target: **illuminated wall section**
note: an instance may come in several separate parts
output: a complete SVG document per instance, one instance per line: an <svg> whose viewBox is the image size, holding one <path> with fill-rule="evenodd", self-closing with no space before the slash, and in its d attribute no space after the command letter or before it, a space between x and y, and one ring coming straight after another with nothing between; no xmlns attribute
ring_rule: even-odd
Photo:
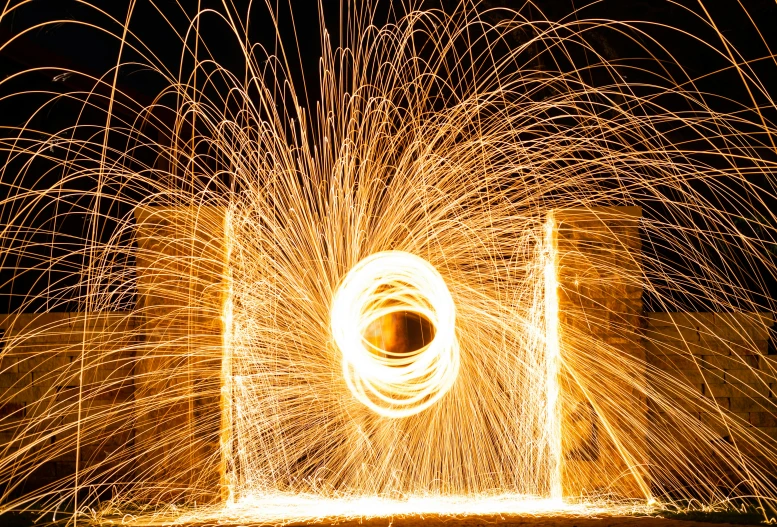
<svg viewBox="0 0 777 527"><path fill-rule="evenodd" d="M564 496L569 498L608 495L617 497L650 498L649 484L645 473L647 412L644 351L641 339L642 287L639 224L642 210L637 207L609 207L605 208L559 210L553 212L558 309L559 369L559 413L561 417L561 479Z"/></svg>
<svg viewBox="0 0 777 527"><path fill-rule="evenodd" d="M132 463L134 389L133 370L138 339L135 330L135 321L130 312L49 312L0 315L0 471L13 471L13 477L0 478L0 498L10 499L28 492L43 499L57 485L70 488L85 481L97 482L93 486L94 492L101 492L100 482L108 481L115 492L133 484L133 474L125 469Z"/></svg>
<svg viewBox="0 0 777 527"><path fill-rule="evenodd" d="M221 499L225 493L226 469L226 460L219 442L229 435L223 418L222 380L225 321L225 303L228 286L225 210L220 207L197 207L136 208L137 234L138 331L143 340L135 367L135 389L136 411L135 447L139 455L136 476L154 499L205 503Z"/></svg>

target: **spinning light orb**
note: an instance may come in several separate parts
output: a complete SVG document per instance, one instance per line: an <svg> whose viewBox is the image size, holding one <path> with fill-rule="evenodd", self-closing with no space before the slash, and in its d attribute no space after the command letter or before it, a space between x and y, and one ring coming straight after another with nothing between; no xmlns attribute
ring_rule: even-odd
<svg viewBox="0 0 777 527"><path fill-rule="evenodd" d="M436 269L422 258L402 251L384 251L372 255L359 262L345 277L339 287L332 303L331 316L332 336L342 355L342 367L345 380L352 394L362 403L380 415L395 418L406 417L420 412L437 402L454 384L460 367L459 348L455 332L455 307L450 293L442 277ZM431 342L424 343L418 348L386 345L383 339L370 338L379 329L395 321L414 315L422 322L419 327L431 327Z"/></svg>

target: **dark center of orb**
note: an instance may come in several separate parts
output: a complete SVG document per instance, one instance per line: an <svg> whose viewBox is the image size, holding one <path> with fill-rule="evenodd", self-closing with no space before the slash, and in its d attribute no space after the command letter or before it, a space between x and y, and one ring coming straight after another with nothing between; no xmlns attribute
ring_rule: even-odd
<svg viewBox="0 0 777 527"><path fill-rule="evenodd" d="M425 316L409 311L397 311L374 320L367 328L363 337L378 350L394 354L402 354L411 353L420 349L427 345L433 340L435 331L431 322Z"/></svg>

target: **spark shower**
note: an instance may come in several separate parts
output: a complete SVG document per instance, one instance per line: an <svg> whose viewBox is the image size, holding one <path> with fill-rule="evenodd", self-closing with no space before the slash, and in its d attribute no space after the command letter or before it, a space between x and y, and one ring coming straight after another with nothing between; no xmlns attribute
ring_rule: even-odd
<svg viewBox="0 0 777 527"><path fill-rule="evenodd" d="M293 32L282 33L279 13L261 4L243 9L227 2L187 13L150 2L131 2L121 18L85 3L74 16L24 23L25 1L3 6L0 23L15 22L0 51L64 24L106 35L117 45L113 68L97 73L35 65L1 80L3 108L30 109L24 120L0 131L0 257L12 322L26 313L72 312L64 321L3 335L1 372L18 379L0 386L0 511L28 508L98 521L232 519L278 521L334 516L448 513L631 511L655 506L710 507L755 503L771 515L777 498L775 440L709 394L700 394L643 358L612 354L593 364L586 344L564 343L558 271L565 264L554 248L554 211L639 206L642 247L638 277L647 307L655 311L775 313L775 104L766 80L777 66L755 18L738 5L763 53L755 57L741 55L702 3L673 7L677 21L616 21L588 15L588 7L552 19L531 3L516 11L468 1L444 11L417 3L341 2L337 32L327 33L323 6L294 8L294 17L317 17L322 28L317 73L304 72ZM565 463L561 409L566 396L560 376L572 377L594 410L617 396L639 401L671 423L672 434L652 432L643 415L619 415L628 435L614 422L600 423L629 467L619 478L636 478L636 492L619 493L615 484L566 492L561 481ZM777 413L771 388L777 380L766 350L725 344L705 356L684 345L675 354L709 377L716 353L741 364L752 386L766 386L758 400L765 413ZM141 36L148 12L159 18L167 39L182 51L174 57ZM688 66L670 47L678 41L714 59L710 72ZM73 467L36 488L27 485L41 469L73 454ZM421 345L394 349L385 340L415 319ZM274 46L251 42L251 26L260 22L275 28ZM122 83L140 74L155 91L148 100ZM634 462L648 436L653 460ZM27 389L37 389L34 403L16 403ZM52 80L44 89L25 86L42 75ZM723 81L732 96L709 91ZM719 442L712 430L724 426L729 433ZM598 370L618 379L618 385L603 382ZM623 262L613 257L604 264L616 271ZM60 346L62 334L80 337ZM745 385L740 397L756 398Z"/></svg>

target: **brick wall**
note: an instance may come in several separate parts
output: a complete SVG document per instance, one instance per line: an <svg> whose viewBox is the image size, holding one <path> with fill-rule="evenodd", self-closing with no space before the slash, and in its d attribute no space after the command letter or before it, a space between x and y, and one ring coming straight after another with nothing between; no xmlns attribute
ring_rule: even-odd
<svg viewBox="0 0 777 527"><path fill-rule="evenodd" d="M138 211L138 307L133 313L57 313L10 315L0 318L0 474L13 474L0 488L5 497L64 481L74 482L77 459L80 481L102 482L107 490L147 490L136 498L202 503L225 498L227 464L221 444L228 440L229 419L223 389L226 272L224 211L204 209L144 209ZM642 313L642 281L638 207L554 211L553 216L559 303L560 373L564 494L569 497L610 492L617 496L644 497L652 492L669 495L685 485L709 484L708 473L720 474L716 485L734 487L755 470L772 470L758 454L777 446L776 362L768 353L769 330L775 322L771 314ZM736 462L737 451L745 453L750 461Z"/></svg>
<svg viewBox="0 0 777 527"><path fill-rule="evenodd" d="M131 414L134 403L133 366L137 341L134 329L135 321L129 313L56 313L9 315L0 318L0 346L0 473L14 475L3 482L0 491L10 497L63 480L74 480L77 459L82 478L111 483L118 490L132 477L117 469L126 462L132 449L134 431Z"/></svg>
<svg viewBox="0 0 777 527"><path fill-rule="evenodd" d="M647 313L644 340L649 366L650 406L649 417L650 460L658 466L673 467L675 473L667 485L705 484L694 476L713 472L718 475L720 488L730 487L752 479L751 474L774 473L773 461L762 454L774 451L777 441L777 402L774 391L776 366L775 356L768 355L770 332L775 320L771 313ZM739 452L746 456L740 459Z"/></svg>
<svg viewBox="0 0 777 527"><path fill-rule="evenodd" d="M90 482L92 497L99 493L121 492L125 497L148 503L209 503L222 498L226 470L219 443L225 430L222 420L222 373L226 260L224 209L203 207L196 209L172 208L146 208L137 210L137 274L138 304L133 312L20 314L0 317L0 476L0 503L36 489L45 500L47 490L77 483Z"/></svg>
<svg viewBox="0 0 777 527"><path fill-rule="evenodd" d="M559 335L562 366L560 374L563 451L563 491L567 497L607 492L619 497L673 496L680 499L717 495L722 499L734 488L739 493L767 494L771 474L777 473L772 452L777 451L777 362L768 353L772 313L642 313L642 272L640 262L640 210L634 207L555 211L553 215L559 303Z"/></svg>
<svg viewBox="0 0 777 527"><path fill-rule="evenodd" d="M136 209L138 251L137 256L138 293L137 319L143 347L137 358L135 373L137 480L148 483L149 494L139 498L170 502L209 503L221 498L219 487L225 476L224 461L220 453L223 339L227 271L225 225L225 209L213 207L185 208L154 208Z"/></svg>
<svg viewBox="0 0 777 527"><path fill-rule="evenodd" d="M560 373L563 466L562 485L564 495L570 497L606 493L624 497L644 497L650 493L648 479L644 469L646 452L644 437L647 416L644 353L640 333L640 317L642 309L642 279L640 263L641 247L639 225L641 210L636 207L557 210L553 213L559 305L559 336L562 367Z"/></svg>

